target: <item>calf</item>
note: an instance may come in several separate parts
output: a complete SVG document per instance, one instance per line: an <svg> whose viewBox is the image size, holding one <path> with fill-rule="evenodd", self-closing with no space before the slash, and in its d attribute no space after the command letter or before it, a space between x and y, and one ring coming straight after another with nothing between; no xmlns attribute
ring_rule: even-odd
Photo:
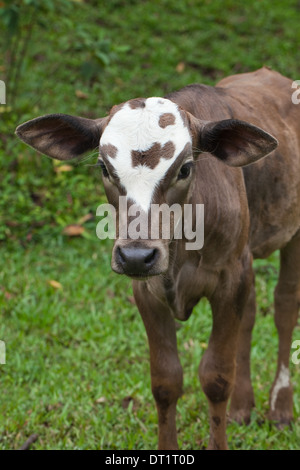
<svg viewBox="0 0 300 470"><path fill-rule="evenodd" d="M263 68L255 72L232 76L223 80L215 87L191 85L162 98L134 99L113 108L107 117L93 120L61 114L53 114L37 118L18 127L16 133L25 142L40 152L60 160L71 159L99 146L99 163L102 167L103 181L108 200L119 213L119 195L125 196L129 207L135 203L150 221L151 204L204 205L204 245L198 250L186 250L186 238L174 239L175 225L172 216L170 238L165 240L160 234L155 240L148 237L133 239L119 235L128 212L118 214L117 235L112 254L112 267L115 272L132 277L134 296L148 335L150 351L152 389L158 412L160 449L178 449L175 422L176 403L182 392L182 370L177 353L175 319L186 321L200 299L206 296L212 308L213 324L208 347L200 363L199 378L208 400L210 416L210 449L226 449L226 406L231 396L230 416L240 422L249 422L254 397L250 379L250 342L255 313L254 273L252 267L252 258L265 258L279 248L281 260L279 279L275 292L275 320L279 336L279 348L277 372L270 394L269 418L280 423L289 423L292 418L292 389L289 376L289 356L293 328L296 324L300 293L300 109L291 100L291 81L268 68ZM197 220L193 211L194 230Z"/></svg>

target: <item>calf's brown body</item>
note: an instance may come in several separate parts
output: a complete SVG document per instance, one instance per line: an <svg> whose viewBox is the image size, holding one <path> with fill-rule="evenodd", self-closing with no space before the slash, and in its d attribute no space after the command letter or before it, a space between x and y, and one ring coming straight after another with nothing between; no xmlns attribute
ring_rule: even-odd
<svg viewBox="0 0 300 470"><path fill-rule="evenodd" d="M173 317L183 320L189 316L192 307L204 295L211 303L213 315L213 329L208 348L202 359L199 370L200 380L209 402L211 425L210 448L226 448L225 435L225 413L227 402L232 391L231 414L236 420L249 422L254 399L250 378L250 341L255 312L254 278L252 268L252 257L265 258L277 249L281 249L281 266L279 282L275 294L275 319L279 335L278 368L273 389L279 376L282 365L288 370L292 332L297 320L300 291L300 240L298 233L300 224L300 108L293 104L291 98L291 81L264 67L253 73L234 76L222 80L215 88L193 85L167 96L202 121L237 118L259 126L276 137L279 143L278 148L266 158L244 168L229 168L217 159L205 158L205 154L200 155L194 189L190 195L190 202L203 202L205 209L205 243L200 253L186 252L179 241L174 244L170 258L176 260L169 268L167 280L151 279L144 283L134 281L134 290L138 305L145 322L150 343L153 393L156 398L160 422L160 441L163 448L176 448L175 425L175 403L181 393L182 374L177 354L173 321ZM270 401L270 418L280 422L289 422L292 418L292 388L288 378L280 389L272 408L272 390ZM237 368L234 388L236 350L237 354Z"/></svg>
<svg viewBox="0 0 300 470"><path fill-rule="evenodd" d="M300 225L300 107L291 102L291 81L265 67L255 72L230 77L221 81L215 88L202 85L191 85L165 97L180 106L193 138L194 174L179 203L204 204L205 212L204 228L205 232L204 246L198 251L186 250L185 240L160 241L161 245L155 245L164 259L169 258L162 273L133 281L134 295L146 329L149 341L152 389L158 412L160 449L178 449L175 419L177 401L182 392L183 376L176 345L175 319L187 320L196 304L203 296L208 299L212 307L213 325L208 347L200 363L199 378L208 400L210 416L210 432L209 449L223 449L227 447L225 430L227 404L231 396L230 413L233 419L248 422L254 399L250 376L250 342L255 313L255 291L252 264L253 257L266 257L279 248L281 256L279 281L275 293L275 320L279 336L278 368L270 395L270 418L282 423L292 420L292 390L288 371L292 332L297 320L300 291L300 239L298 233ZM82 153L82 148L78 149L78 133L85 124L82 120L74 125L68 118L54 115L21 125L16 132L23 140L44 153L63 159L71 158L66 153L59 156L55 139L59 123L62 127L60 142L67 126L69 136L76 129L76 154ZM231 147L236 159L243 159L242 146L246 143L251 154L254 143L240 123L238 134L223 135L223 130L218 128L218 139L198 138L203 129L215 129L214 122L236 123L231 120L241 120L263 129L277 139L278 147L269 155L242 169L237 167L245 163L228 163ZM179 189L166 188L167 183L162 181L153 202L176 203ZM100 135L120 107L116 107L109 117L91 123L91 146L82 144L85 149L92 148L97 139L96 124ZM113 268L120 273L117 256L123 246L127 246L132 242L116 240L113 256ZM116 202L118 182L112 187L105 181L108 199ZM164 126L173 125L176 119L168 112L160 122ZM131 108L144 107L143 101L132 100ZM266 145L265 155L275 148L274 142ZM151 246L152 242L134 241L135 245ZM140 159L139 152L132 155Z"/></svg>

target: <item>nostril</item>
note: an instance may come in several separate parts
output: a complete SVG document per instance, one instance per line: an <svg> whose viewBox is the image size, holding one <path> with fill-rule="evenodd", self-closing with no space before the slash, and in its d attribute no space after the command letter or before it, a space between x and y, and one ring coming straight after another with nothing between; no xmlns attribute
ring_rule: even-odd
<svg viewBox="0 0 300 470"><path fill-rule="evenodd" d="M126 257L124 255L124 253L123 253L121 248L119 247L117 247L117 255L119 259L122 263L126 263Z"/></svg>
<svg viewBox="0 0 300 470"><path fill-rule="evenodd" d="M114 260L119 270L117 271L133 276L141 276L150 272L154 268L160 257L159 250L158 248L153 248L141 246L132 245L126 246L116 246L115 256Z"/></svg>
<svg viewBox="0 0 300 470"><path fill-rule="evenodd" d="M146 265L152 264L155 260L156 259L158 250L155 247L145 258L144 260Z"/></svg>

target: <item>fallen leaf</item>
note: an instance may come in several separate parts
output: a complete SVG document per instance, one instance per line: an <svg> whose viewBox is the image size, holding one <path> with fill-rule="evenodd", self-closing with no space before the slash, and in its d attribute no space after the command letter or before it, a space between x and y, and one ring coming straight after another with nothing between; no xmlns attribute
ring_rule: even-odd
<svg viewBox="0 0 300 470"><path fill-rule="evenodd" d="M82 235L85 230L81 225L77 224L73 224L66 226L63 230L63 234L70 236L78 236Z"/></svg>
<svg viewBox="0 0 300 470"><path fill-rule="evenodd" d="M75 93L76 97L80 98L81 99L86 99L88 98L88 94L85 93L80 90L76 90Z"/></svg>
<svg viewBox="0 0 300 470"><path fill-rule="evenodd" d="M11 106L7 106L3 105L4 106L0 106L0 113L9 112L13 111L12 110L12 107Z"/></svg>
<svg viewBox="0 0 300 470"><path fill-rule="evenodd" d="M93 215L90 213L89 213L85 215L78 220L78 225L82 225L83 224L89 220L93 219Z"/></svg>
<svg viewBox="0 0 300 470"><path fill-rule="evenodd" d="M127 397L123 398L121 405L122 405L122 408L126 410L130 405L131 401L132 403L132 410L135 411L137 410L139 404L137 399L135 397L129 396L125 396Z"/></svg>
<svg viewBox="0 0 300 470"><path fill-rule="evenodd" d="M48 284L52 286L53 288L58 289L62 289L62 284L57 281L53 280L48 280L48 282L47 280Z"/></svg>
<svg viewBox="0 0 300 470"><path fill-rule="evenodd" d="M104 403L105 401L106 403L106 398L105 397L101 397L97 399L96 398L95 403L100 404Z"/></svg>
<svg viewBox="0 0 300 470"><path fill-rule="evenodd" d="M179 73L182 73L185 69L185 63L183 62L179 62L176 67L176 71Z"/></svg>
<svg viewBox="0 0 300 470"><path fill-rule="evenodd" d="M123 409L127 409L128 408L131 401L133 401L133 397L129 396L125 397L122 401L122 407Z"/></svg>
<svg viewBox="0 0 300 470"><path fill-rule="evenodd" d="M123 80L121 78L117 77L115 80L115 83L119 86L123 86L124 84Z"/></svg>
<svg viewBox="0 0 300 470"><path fill-rule="evenodd" d="M189 339L188 341L184 343L184 349L187 351L193 348L195 344L193 340L194 339Z"/></svg>
<svg viewBox="0 0 300 470"><path fill-rule="evenodd" d="M107 289L106 294L109 298L113 298L115 297L115 293L110 289Z"/></svg>
<svg viewBox="0 0 300 470"><path fill-rule="evenodd" d="M48 412L59 409L60 408L63 406L63 403L59 402L52 404L47 404L45 407L47 412Z"/></svg>
<svg viewBox="0 0 300 470"><path fill-rule="evenodd" d="M58 165L60 166L55 166L54 168L55 172L59 174L59 173L72 171L73 170L73 166L69 165Z"/></svg>

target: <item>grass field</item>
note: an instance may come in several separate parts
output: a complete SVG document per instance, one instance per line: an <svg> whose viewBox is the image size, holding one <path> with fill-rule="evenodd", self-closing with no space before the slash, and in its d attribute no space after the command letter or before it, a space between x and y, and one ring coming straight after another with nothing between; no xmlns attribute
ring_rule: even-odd
<svg viewBox="0 0 300 470"><path fill-rule="evenodd" d="M0 254L2 262L0 277L0 300L1 310L0 339L6 343L6 365L0 365L0 449L17 449L34 433L39 435L31 449L155 449L157 445L157 418L150 387L148 348L145 331L133 301L130 279L112 273L110 266L111 241L98 241L95 231L97 221L94 216L98 205L105 200L98 169L93 168L94 156L67 171L16 141L13 133L17 124L42 114L57 112L93 117L104 116L112 105L134 97L162 95L192 82L215 83L225 75L248 71L267 65L294 79L300 79L300 4L297 0L240 2L227 0L202 1L191 0L131 1L112 0L108 2L65 2L66 12L58 11L56 6L34 13L35 23L20 71L21 78L16 87L11 89L6 105L0 107L0 188ZM227 425L230 449L298 449L300 440L300 365L291 364L295 420L291 428L280 430L265 419L268 408L268 395L276 367L277 335L273 320L273 293L278 272L278 252L269 259L256 262L258 314L253 336L252 373L257 405L250 426ZM178 343L185 375L184 393L178 404L178 437L181 449L202 449L208 445L208 413L206 400L198 381L198 366L210 335L211 315L207 302L201 301L191 318L178 329ZM4 79L13 57L1 49L0 79ZM67 225L79 223L83 226L81 236L71 237L63 233ZM299 325L294 332L294 339L300 339ZM47 0L48 6L57 4Z"/></svg>

